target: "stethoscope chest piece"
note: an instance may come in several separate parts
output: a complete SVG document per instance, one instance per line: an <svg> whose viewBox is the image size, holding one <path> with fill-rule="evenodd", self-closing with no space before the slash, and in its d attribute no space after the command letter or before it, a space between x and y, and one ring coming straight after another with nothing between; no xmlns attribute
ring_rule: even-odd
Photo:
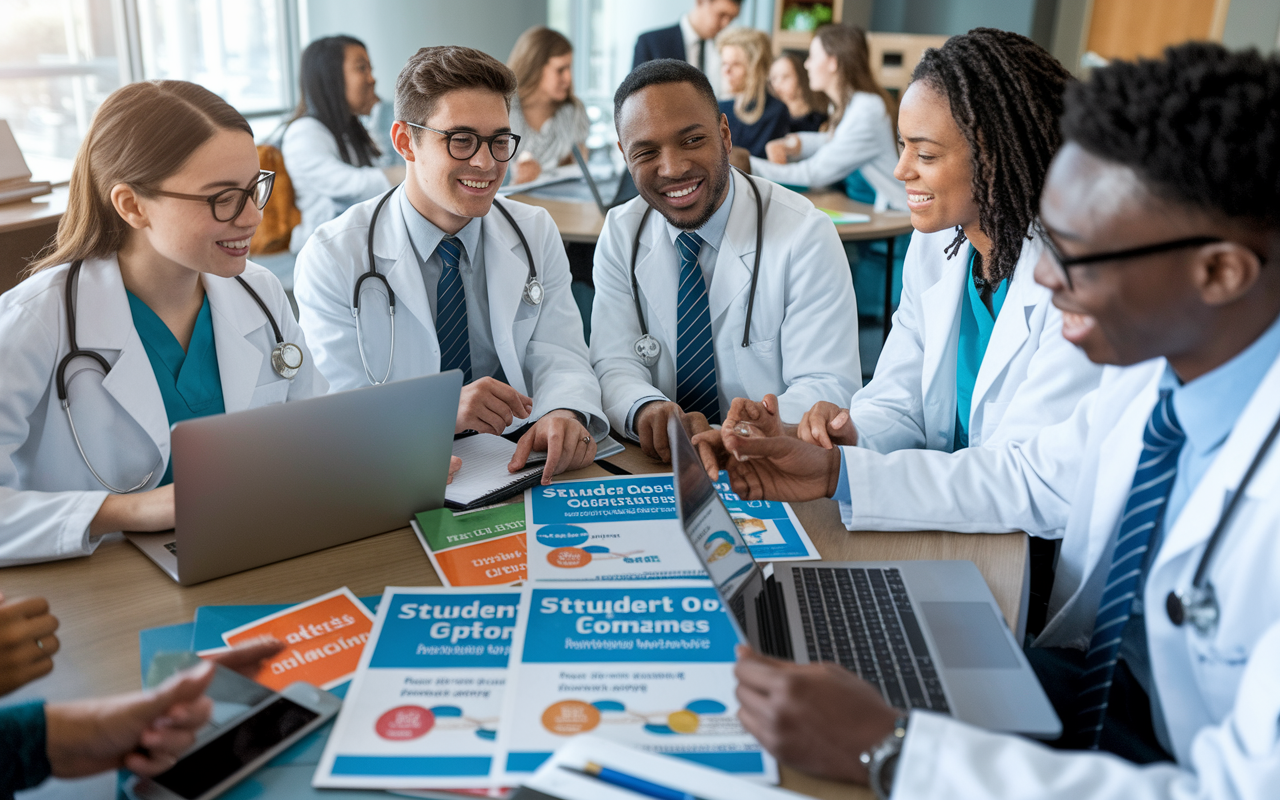
<svg viewBox="0 0 1280 800"><path fill-rule="evenodd" d="M302 350L295 344L286 342L276 345L271 354L271 361L274 371L285 379L293 379L303 365L304 357Z"/></svg>
<svg viewBox="0 0 1280 800"><path fill-rule="evenodd" d="M522 300L527 304L534 306L540 305L543 300L544 292L542 285L536 277L530 277L525 284L522 296Z"/></svg>
<svg viewBox="0 0 1280 800"><path fill-rule="evenodd" d="M1206 582L1201 586L1192 585L1182 597L1171 591L1166 598L1166 608L1170 621L1177 627L1188 621L1201 636L1210 636L1217 626L1219 617L1219 607L1212 583Z"/></svg>
<svg viewBox="0 0 1280 800"><path fill-rule="evenodd" d="M653 367L658 362L661 351L661 345L659 341L647 333L645 333L636 340L633 346L634 352L646 367Z"/></svg>

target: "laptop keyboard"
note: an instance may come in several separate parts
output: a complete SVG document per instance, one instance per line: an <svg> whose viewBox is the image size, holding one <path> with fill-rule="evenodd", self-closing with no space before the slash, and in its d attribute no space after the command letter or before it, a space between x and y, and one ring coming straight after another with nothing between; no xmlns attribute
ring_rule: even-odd
<svg viewBox="0 0 1280 800"><path fill-rule="evenodd" d="M176 542L168 542L164 544L165 549L171 554L176 557L177 549Z"/></svg>
<svg viewBox="0 0 1280 800"><path fill-rule="evenodd" d="M795 569L803 583L797 589L799 609L809 660L839 663L879 689L886 701L898 709L921 708L950 713L937 673L899 571L892 568L808 568Z"/></svg>

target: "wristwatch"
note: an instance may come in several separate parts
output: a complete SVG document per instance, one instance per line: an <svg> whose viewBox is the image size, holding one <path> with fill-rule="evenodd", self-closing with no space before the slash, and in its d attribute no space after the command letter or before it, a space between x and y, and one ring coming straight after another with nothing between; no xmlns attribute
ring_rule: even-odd
<svg viewBox="0 0 1280 800"><path fill-rule="evenodd" d="M896 767L907 731L908 717L902 716L895 721L893 732L888 735L873 748L860 754L859 760L868 769L868 783L878 800L888 800L891 793Z"/></svg>

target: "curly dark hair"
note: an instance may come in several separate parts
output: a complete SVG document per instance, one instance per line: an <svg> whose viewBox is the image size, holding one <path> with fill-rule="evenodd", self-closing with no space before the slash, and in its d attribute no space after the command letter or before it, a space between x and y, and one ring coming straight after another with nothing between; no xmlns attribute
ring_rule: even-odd
<svg viewBox="0 0 1280 800"><path fill-rule="evenodd" d="M939 91L949 101L952 114L973 152L973 194L979 210L979 226L994 244L984 273L994 284L1011 276L1038 211L1039 199L1049 164L1061 143L1058 121L1062 113L1064 88L1074 80L1068 71L1048 52L1024 36L990 28L977 28L949 39L941 48L926 50L911 78ZM960 229L949 255L954 255L965 236Z"/></svg>
<svg viewBox="0 0 1280 800"><path fill-rule="evenodd" d="M1259 223L1272 231L1280 228L1280 56L1263 57L1255 50L1232 52L1214 43L1190 43L1166 49L1163 59L1119 62L1094 71L1088 82L1069 87L1062 127L1064 137L1103 159L1131 167L1156 196L1214 214Z"/></svg>

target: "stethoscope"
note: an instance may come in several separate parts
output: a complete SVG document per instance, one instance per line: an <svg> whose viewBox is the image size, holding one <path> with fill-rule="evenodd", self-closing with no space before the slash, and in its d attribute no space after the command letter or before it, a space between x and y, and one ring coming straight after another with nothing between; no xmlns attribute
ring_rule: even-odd
<svg viewBox="0 0 1280 800"><path fill-rule="evenodd" d="M1201 637L1212 636L1218 626L1220 611L1213 584L1207 577L1208 568L1230 520L1248 485L1280 431L1280 419L1277 419L1246 471L1239 486L1225 508L1207 543L1194 574L1191 586L1181 594L1171 591L1166 598L1166 611L1171 622L1180 628L1184 622L1189 622Z"/></svg>
<svg viewBox="0 0 1280 800"><path fill-rule="evenodd" d="M635 235L630 264L630 276L633 298L642 335L634 342L633 351L645 366L652 367L658 362L662 350L660 342L649 333L639 296L639 290L636 272L636 265L641 236L648 218L653 209L648 206L643 214ZM742 342L744 348L749 346L749 336L761 256L763 232L763 204L758 188L749 175L742 173L753 193L757 211L756 230L756 246Z"/></svg>
<svg viewBox="0 0 1280 800"><path fill-rule="evenodd" d="M79 348L76 335L77 289L82 260L76 260L71 266L67 277L64 297L69 336L69 352L59 363L55 375L57 396L66 415L77 448L91 474L100 484L113 493L122 494L132 493L146 486L162 463L161 457L143 480L131 488L123 489L115 487L105 481L94 469L80 441L70 409L66 370L72 360L81 357L93 359L101 366L104 376L110 372L111 366L101 354L93 350L83 350ZM296 376L304 361L302 349L294 344L285 342L274 316L254 289L242 277L236 276L237 280L257 303L271 324L277 344L271 354L271 364L275 372L285 379L291 379Z"/></svg>
<svg viewBox="0 0 1280 800"><path fill-rule="evenodd" d="M374 256L374 240L376 223L383 206L399 187L395 187L386 193L376 205L370 221L367 237L368 270L356 280L353 294L352 314L355 320L358 351L367 378L371 385L379 385L389 380L395 349L395 296L386 277L377 271ZM386 289L391 326L390 349L386 371L381 379L375 378L366 358L359 312L361 286L364 281L371 278L381 281ZM544 290L538 278L532 251L522 230L507 209L495 199L493 205L513 227L526 254L528 265L528 275L522 294L522 301L533 306L540 305L544 297Z"/></svg>

